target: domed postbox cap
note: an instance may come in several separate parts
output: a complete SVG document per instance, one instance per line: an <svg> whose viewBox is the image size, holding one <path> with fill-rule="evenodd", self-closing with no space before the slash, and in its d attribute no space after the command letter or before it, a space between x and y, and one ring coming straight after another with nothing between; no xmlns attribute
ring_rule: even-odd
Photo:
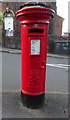
<svg viewBox="0 0 70 120"><path fill-rule="evenodd" d="M40 2L27 2L29 3L25 3L25 4L20 6L20 10L21 9L25 7L33 6L37 6L46 7L46 5L44 3Z"/></svg>
<svg viewBox="0 0 70 120"><path fill-rule="evenodd" d="M38 3L36 2L30 2L25 4L21 6L20 7L20 11L19 9L16 13L16 16L21 22L26 23L49 23L49 21L53 18L55 11L49 8L46 7L48 6L43 3L39 2Z"/></svg>

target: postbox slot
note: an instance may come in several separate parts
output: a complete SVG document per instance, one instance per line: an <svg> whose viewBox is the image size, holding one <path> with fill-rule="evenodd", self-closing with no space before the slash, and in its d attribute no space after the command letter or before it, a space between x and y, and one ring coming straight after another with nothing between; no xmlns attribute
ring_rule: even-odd
<svg viewBox="0 0 70 120"><path fill-rule="evenodd" d="M44 29L28 29L28 33L42 33L43 35Z"/></svg>

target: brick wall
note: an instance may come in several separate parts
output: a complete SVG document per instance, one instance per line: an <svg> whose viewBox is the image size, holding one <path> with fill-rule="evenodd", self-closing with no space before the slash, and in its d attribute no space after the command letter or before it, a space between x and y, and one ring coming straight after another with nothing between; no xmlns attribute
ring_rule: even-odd
<svg viewBox="0 0 70 120"><path fill-rule="evenodd" d="M2 37L2 42L3 46L10 48L8 47L12 48L15 48L20 49L20 43L21 43L20 39L21 41L20 36L20 26L19 22L15 16L14 21L14 29L13 33L14 31L14 36L9 37L5 35L6 33L6 32L3 28ZM21 3L11 2L3 2L2 5L3 6L2 9L3 7L2 11L6 11L5 10L6 7L10 7L10 8L14 13L15 15L15 13L19 8L19 6L23 3L19 2Z"/></svg>
<svg viewBox="0 0 70 120"><path fill-rule="evenodd" d="M59 36L63 35L62 34L62 28L63 20L65 20L61 17L57 15L57 20L56 18L57 22L57 26L56 30L57 30L56 34Z"/></svg>

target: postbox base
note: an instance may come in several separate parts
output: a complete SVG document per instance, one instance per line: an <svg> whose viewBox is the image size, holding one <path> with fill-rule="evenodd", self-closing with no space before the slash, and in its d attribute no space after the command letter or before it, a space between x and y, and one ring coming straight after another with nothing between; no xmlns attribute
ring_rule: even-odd
<svg viewBox="0 0 70 120"><path fill-rule="evenodd" d="M21 92L21 100L24 106L28 107L29 108L33 108L33 109L42 107L44 102L45 94L46 93L39 95L28 95Z"/></svg>

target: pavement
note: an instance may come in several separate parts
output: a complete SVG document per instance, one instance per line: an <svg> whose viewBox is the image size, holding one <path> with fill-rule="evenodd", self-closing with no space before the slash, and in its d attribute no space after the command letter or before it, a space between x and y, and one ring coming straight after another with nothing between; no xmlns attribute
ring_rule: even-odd
<svg viewBox="0 0 70 120"><path fill-rule="evenodd" d="M68 118L70 115L69 111L68 110L68 93L60 92L59 93L55 92L46 92L45 97L45 99L43 107L36 109L27 108L27 107L22 105L20 91L14 90L10 91L3 91L2 94L2 120L5 118L7 118L6 120L9 118L20 118L18 119L23 118L48 118L46 119L51 118L63 118L63 120L69 119ZM6 48L1 48L0 46L0 52L4 52L14 54L21 54L21 50L12 49ZM68 56L64 56L51 54L48 54L49 57L53 57L57 58L68 59ZM0 108L0 114L1 112L1 106ZM0 96L0 101L1 99L1 94Z"/></svg>
<svg viewBox="0 0 70 120"><path fill-rule="evenodd" d="M14 54L21 54L21 50L16 49L12 49L3 47L2 48L0 44L0 52L2 52ZM70 57L70 56L64 55L60 55L48 53L47 56L50 57L58 58L69 59Z"/></svg>
<svg viewBox="0 0 70 120"><path fill-rule="evenodd" d="M2 117L5 118L68 118L68 96L67 94L63 94L59 93L61 94L53 93L46 93L45 96L45 101L43 107L35 109L27 108L25 105L24 107L21 101L20 92L18 91L13 91L11 92L4 92L2 95Z"/></svg>

